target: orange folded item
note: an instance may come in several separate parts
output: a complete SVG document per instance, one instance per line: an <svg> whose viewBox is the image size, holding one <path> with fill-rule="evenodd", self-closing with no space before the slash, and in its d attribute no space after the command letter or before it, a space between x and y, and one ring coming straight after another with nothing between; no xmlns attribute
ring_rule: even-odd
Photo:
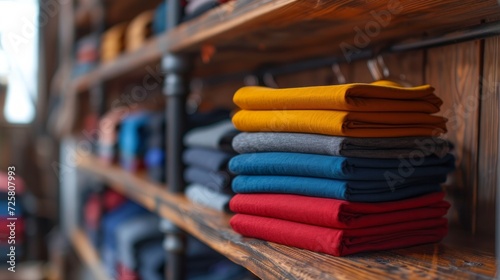
<svg viewBox="0 0 500 280"><path fill-rule="evenodd" d="M402 87L395 83L388 81L378 81L370 84L359 83L325 86L290 88L277 89L253 86L249 87L243 87L236 92L233 99L234 103L243 109L252 110L330 110L376 112L408 112L435 113L439 111L443 101L433 93L435 89L428 85L408 88Z"/></svg>
<svg viewBox="0 0 500 280"><path fill-rule="evenodd" d="M396 137L419 136L437 136L446 132L446 119L442 117L421 113L385 112L370 113L327 110L241 110L235 114L232 120L235 127L240 131L253 132L287 132L310 133L338 136L365 137Z"/></svg>

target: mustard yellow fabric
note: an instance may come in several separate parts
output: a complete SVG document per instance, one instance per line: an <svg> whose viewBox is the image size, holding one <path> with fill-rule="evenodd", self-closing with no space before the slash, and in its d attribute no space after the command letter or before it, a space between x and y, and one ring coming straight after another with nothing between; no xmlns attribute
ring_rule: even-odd
<svg viewBox="0 0 500 280"><path fill-rule="evenodd" d="M124 42L125 34L127 26L127 23L121 23L114 26L109 29L102 35L101 50L101 60L104 62L108 62L113 60L117 58L123 51L125 47Z"/></svg>
<svg viewBox="0 0 500 280"><path fill-rule="evenodd" d="M152 33L151 27L154 16L154 10L150 10L142 13L132 20L127 29L126 34L126 50L130 52L138 49L145 43L146 39L150 37Z"/></svg>
<svg viewBox="0 0 500 280"><path fill-rule="evenodd" d="M432 113L438 112L443 101L433 93L434 89L429 85L424 85L416 87L408 88L401 87L395 83L387 81L379 81L371 84L358 83L338 85L277 89L253 86L240 88L235 94L233 100L236 105L243 109L252 110L276 110L280 109L293 110L317 110L321 109L328 110L357 111L370 112L409 112Z"/></svg>
<svg viewBox="0 0 500 280"><path fill-rule="evenodd" d="M235 114L232 120L236 128L241 131L254 132L287 132L310 133L339 136L364 137L395 137L418 136L436 136L446 132L446 119L444 118L423 113L411 113L395 112L373 113L339 111L329 110L241 110Z"/></svg>

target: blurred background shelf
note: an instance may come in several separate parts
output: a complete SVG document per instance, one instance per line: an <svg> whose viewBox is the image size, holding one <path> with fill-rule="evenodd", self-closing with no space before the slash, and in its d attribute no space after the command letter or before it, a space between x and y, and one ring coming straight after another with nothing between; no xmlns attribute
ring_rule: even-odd
<svg viewBox="0 0 500 280"><path fill-rule="evenodd" d="M74 25L76 29L77 35L81 35L87 33L92 30L93 19L101 13L105 13L105 27L110 27L119 23L129 21L135 17L139 13L148 10L153 9L163 1L159 0L138 1L134 0L103 0L101 6L98 0L80 0L76 9L75 8Z"/></svg>

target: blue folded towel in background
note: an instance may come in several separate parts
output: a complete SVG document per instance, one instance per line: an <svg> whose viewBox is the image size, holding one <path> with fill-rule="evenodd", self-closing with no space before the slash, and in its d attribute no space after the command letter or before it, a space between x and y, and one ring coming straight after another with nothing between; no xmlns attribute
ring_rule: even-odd
<svg viewBox="0 0 500 280"><path fill-rule="evenodd" d="M103 259L104 265L109 273L113 276L116 274L117 257L117 230L120 224L124 223L138 216L145 215L149 213L148 211L139 205L131 201L129 201L110 212L103 217L102 224L103 244L101 244L103 247Z"/></svg>
<svg viewBox="0 0 500 280"><path fill-rule="evenodd" d="M136 258L137 249L143 241L150 239L156 239L164 237L164 234L159 229L159 218L151 212L150 214L138 216L123 223L117 228L117 240L118 246L117 250L120 263L129 269L135 270L138 268Z"/></svg>

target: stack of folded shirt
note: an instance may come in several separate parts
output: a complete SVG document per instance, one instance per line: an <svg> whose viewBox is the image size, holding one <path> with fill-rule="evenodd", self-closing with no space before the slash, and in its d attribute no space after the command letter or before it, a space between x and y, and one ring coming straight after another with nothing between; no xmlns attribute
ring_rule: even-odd
<svg viewBox="0 0 500 280"><path fill-rule="evenodd" d="M184 15L181 22L185 22L193 19L218 6L223 3L230 1L231 0L188 0L186 1L181 1L181 5L186 8L184 8ZM154 17L152 26L154 34L159 34L165 32L167 19L166 20L167 10L166 2L164 1L158 5L154 13Z"/></svg>
<svg viewBox="0 0 500 280"><path fill-rule="evenodd" d="M144 12L140 14L131 21L126 31L126 50L129 52L136 50L142 46L148 37L149 38L152 34L152 23L154 15L154 10L150 10Z"/></svg>
<svg viewBox="0 0 500 280"><path fill-rule="evenodd" d="M152 280L157 279L164 279L164 265L166 261L166 252L162 244L165 236L159 229L160 219L155 215L151 213L143 213L121 223L115 230L115 236L117 248L116 252L117 258L115 259L117 278L125 280L142 279ZM186 253L187 257L188 279L241 279L235 276L239 276L246 271L237 265L233 263L204 244L192 237L188 236ZM221 269L222 264L226 265ZM219 268L214 271L214 267Z"/></svg>
<svg viewBox="0 0 500 280"><path fill-rule="evenodd" d="M188 0L188 2L185 9L185 15L183 19L184 22L187 21L191 20L218 6L223 3L230 1L228 0Z"/></svg>
<svg viewBox="0 0 500 280"><path fill-rule="evenodd" d="M147 170L148 176L151 181L162 183L166 182L166 117L164 113L153 113L149 116L145 130L145 134L147 135L146 146L146 150L144 158L144 162ZM188 115L187 122L187 130L198 127L209 125L225 119L229 119L229 110L217 109L203 113L196 113Z"/></svg>
<svg viewBox="0 0 500 280"><path fill-rule="evenodd" d="M431 115L439 111L442 101L433 93L434 89L428 85L411 88L403 88L391 82L382 81L371 84L359 84L281 89L270 89L259 87L243 87L234 96L235 103L242 109L233 118L234 127L244 132L233 139L233 149L242 154L231 159L229 169L238 175L232 182L233 191L239 193L231 202L231 210L237 213L231 221L232 228L243 235L339 256L363 251L389 249L439 241L446 235L447 223L443 217L449 206L443 199L440 185L454 168L454 157L448 153L449 149L446 142L436 137L446 131L446 119ZM365 219L373 223L355 223L350 221ZM403 209L409 213L394 218ZM441 211L433 211L437 207Z"/></svg>
<svg viewBox="0 0 500 280"><path fill-rule="evenodd" d="M185 144L187 148L183 155L183 160L187 167L184 175L186 182L190 184L186 190L186 194L189 199L194 202L208 207L222 211L228 211L228 204L231 197L231 182L233 177L227 169L227 162L235 155L230 143L237 132L230 120L225 120L212 125L207 126L194 129L187 133L185 137Z"/></svg>
<svg viewBox="0 0 500 280"><path fill-rule="evenodd" d="M144 156L146 152L147 136L147 131L146 126L151 116L150 112L143 111L141 112L134 112L125 117L121 123L119 134L119 139L118 144L120 155L119 157L121 166L127 171L136 172L140 170L144 167Z"/></svg>
<svg viewBox="0 0 500 280"><path fill-rule="evenodd" d="M23 179L17 175L15 175L13 180L9 180L9 174L0 171L0 254L0 260L3 263L11 261L11 256L14 256L14 263L20 260L24 257L25 225L24 210L21 198L25 188Z"/></svg>
<svg viewBox="0 0 500 280"><path fill-rule="evenodd" d="M104 163L108 165L117 162L117 130L118 126L122 120L129 112L129 110L123 110L115 109L106 113L99 122L98 130L98 149L97 153L100 160Z"/></svg>
<svg viewBox="0 0 500 280"><path fill-rule="evenodd" d="M75 65L73 71L73 76L76 77L80 76L89 72L96 67L99 57L99 50L98 52L99 38L94 34L85 37L81 39L76 42L76 54Z"/></svg>
<svg viewBox="0 0 500 280"><path fill-rule="evenodd" d="M148 178L152 181L160 183L165 183L166 181L166 137L166 123L165 112L157 113L152 114L147 123L147 133L148 135L146 152L144 160L148 174Z"/></svg>
<svg viewBox="0 0 500 280"><path fill-rule="evenodd" d="M127 23L121 23L112 27L108 30L102 35L101 46L101 58L102 62L108 62L112 61L118 57L125 49L125 35L127 27Z"/></svg>
<svg viewBox="0 0 500 280"><path fill-rule="evenodd" d="M99 226L101 222L101 217L117 208L127 201L125 197L119 193L111 189L106 189L103 191L88 190L81 196L86 198L84 200L83 223L83 227L93 244L97 245L100 241L100 230Z"/></svg>
<svg viewBox="0 0 500 280"><path fill-rule="evenodd" d="M118 242L117 237L120 226L137 217L143 217L148 214L147 210L143 208L139 205L131 201L127 201L103 216L101 223L102 235L101 252L104 265L112 279L117 279L118 271L117 272L119 258L118 249Z"/></svg>
<svg viewBox="0 0 500 280"><path fill-rule="evenodd" d="M251 275L246 269L234 263L196 239L188 235L187 242L187 249L186 253L187 257L187 273L186 278L190 280L205 280L246 279ZM160 280L165 279L164 273L165 269L165 263L168 263L166 252L162 244L163 238L147 240L139 246L136 254L137 258L136 262L139 269L138 275L140 279L155 280Z"/></svg>

